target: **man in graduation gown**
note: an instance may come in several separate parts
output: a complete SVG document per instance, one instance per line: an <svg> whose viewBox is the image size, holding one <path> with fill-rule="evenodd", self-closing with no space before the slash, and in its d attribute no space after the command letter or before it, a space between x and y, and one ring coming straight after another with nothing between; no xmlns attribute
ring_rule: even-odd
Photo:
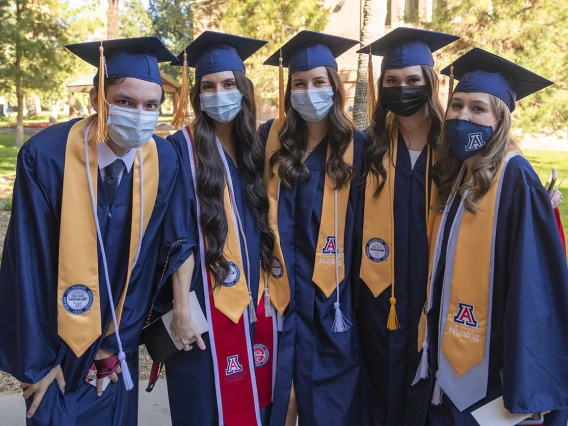
<svg viewBox="0 0 568 426"><path fill-rule="evenodd" d="M185 211L179 203L179 156L168 142L153 134L163 93L158 62L174 60L175 56L155 36L66 46L75 54L103 71L96 75L91 100L99 113L85 119L54 125L30 139L19 152L11 218L6 237L0 272L0 320L5 326L0 331L0 369L21 380L28 411L27 425L100 425L119 426L137 424L138 374L138 352L139 338L156 286L170 275L191 256L193 236L186 226Z"/></svg>

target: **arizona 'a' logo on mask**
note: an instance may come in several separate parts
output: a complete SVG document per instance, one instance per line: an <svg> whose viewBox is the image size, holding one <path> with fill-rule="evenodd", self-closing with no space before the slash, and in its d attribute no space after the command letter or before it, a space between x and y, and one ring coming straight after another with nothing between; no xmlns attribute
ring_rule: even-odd
<svg viewBox="0 0 568 426"><path fill-rule="evenodd" d="M481 148L486 144L483 140L482 134L481 132L477 132L475 133L469 133L468 136L468 143L466 147L466 151L471 151L476 150Z"/></svg>
<svg viewBox="0 0 568 426"><path fill-rule="evenodd" d="M454 323L455 323L471 327L477 328L478 322L475 317L474 312L474 305L458 302L458 312L453 318Z"/></svg>

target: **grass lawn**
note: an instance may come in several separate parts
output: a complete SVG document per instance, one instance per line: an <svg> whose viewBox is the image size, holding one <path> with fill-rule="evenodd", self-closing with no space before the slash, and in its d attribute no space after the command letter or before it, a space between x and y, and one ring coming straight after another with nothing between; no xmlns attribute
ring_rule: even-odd
<svg viewBox="0 0 568 426"><path fill-rule="evenodd" d="M49 115L38 115L34 117L24 117L24 125L28 124L41 123L45 123L49 121ZM10 117L0 116L0 127L8 127L16 124L17 118L17 113L13 112Z"/></svg>
<svg viewBox="0 0 568 426"><path fill-rule="evenodd" d="M10 133L4 133L0 132L0 199L10 199L11 197L13 184L16 172L16 163L18 148L14 146L14 135Z"/></svg>
<svg viewBox="0 0 568 426"><path fill-rule="evenodd" d="M49 115L39 115L35 117L24 117L24 125L39 123L45 123L49 122ZM17 114L12 112L11 117L0 116L0 128L4 127L8 127L12 126L16 124ZM158 120L161 124L163 122L170 123L174 115L165 113L160 115ZM59 117L58 121L61 122L67 121L68 117L63 115Z"/></svg>
<svg viewBox="0 0 568 426"><path fill-rule="evenodd" d="M530 150L522 150L525 157L530 161L543 183L545 182L552 168L556 168L558 177L557 186L566 174L566 178L562 183L561 187L559 188L562 193L567 196L567 202L562 204L560 207L561 216L565 234L568 241L568 170L568 151L552 151Z"/></svg>

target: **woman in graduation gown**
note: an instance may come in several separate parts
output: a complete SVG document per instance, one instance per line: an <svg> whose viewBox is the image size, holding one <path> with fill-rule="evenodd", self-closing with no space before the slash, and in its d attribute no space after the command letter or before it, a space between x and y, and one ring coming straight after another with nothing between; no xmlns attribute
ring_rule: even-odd
<svg viewBox="0 0 568 426"><path fill-rule="evenodd" d="M471 412L493 401L511 413L527 414L566 409L568 405L568 369L568 340L565 332L568 326L568 272L549 197L528 161L523 158L511 136L511 114L518 100L548 86L551 82L511 62L477 48L467 53L454 62L454 74L459 82L450 100L434 173L439 192L430 256L428 291L424 314L420 321L419 344L424 349L411 396L415 402L414 425L478 425ZM545 424L562 425L567 424L566 411L558 411L545 416ZM449 76L450 66L441 72Z"/></svg>
<svg viewBox="0 0 568 426"><path fill-rule="evenodd" d="M98 113L88 118L54 125L32 137L19 151L11 220L7 232L0 271L0 320L5 326L0 329L0 369L21 380L28 411L27 425L60 426L88 425L133 426L138 424L138 350L140 334L159 276L166 278L190 257L193 236L186 225L185 210L180 206L179 165L177 153L167 141L153 134L163 93L158 61L172 61L176 57L155 37L103 41L101 58L101 42L73 44L66 47L91 65L102 66L102 72L96 75L91 99ZM110 383L103 391L103 382L109 379L118 383Z"/></svg>
<svg viewBox="0 0 568 426"><path fill-rule="evenodd" d="M195 67L195 83L188 96L195 116L192 124L167 138L179 151L183 167L186 171L186 192L183 196L187 209L191 212L191 225L199 231L198 249L195 253L195 265L191 282L176 281L159 297L163 301L173 301L172 336L184 343L185 349L167 360L165 364L172 422L174 426L188 425L207 426L220 424L231 426L262 424L254 365L253 346L261 264L268 268L272 251L273 237L267 223L268 201L263 185L264 150L256 131L256 113L253 84L246 76L243 61L264 45L265 41L207 31L194 40L180 56L178 64L184 66L184 84L187 88L187 66ZM190 289L196 293L201 310L205 313L210 331L200 338L196 331L188 301ZM184 124L187 103L178 107L179 114L174 121ZM197 348L190 350L189 340L197 338ZM260 320L264 320L264 313L259 313Z"/></svg>
<svg viewBox="0 0 568 426"><path fill-rule="evenodd" d="M266 152L265 184L270 201L269 221L276 236L272 273L268 280L269 295L283 322L279 345L275 392L271 420L272 425L284 425L292 384L295 389L300 425L359 425L358 387L360 358L357 325L352 306L352 256L354 249L356 207L361 196L360 175L365 138L355 127L344 111L345 95L335 58L356 44L357 41L303 30L267 60L264 64L288 66L288 82L284 96L282 80L281 105L285 107L286 117L281 113L279 120L272 120L261 126L260 132L267 145Z"/></svg>
<svg viewBox="0 0 568 426"><path fill-rule="evenodd" d="M459 38L443 33L400 27L358 52L383 56L378 85L378 101L372 102L375 81L369 72L371 123L368 132L373 143L367 151L365 159L367 169L365 197L361 199L360 210L365 212L357 217L362 218L363 237L360 247L360 283L357 287L357 302L361 342L369 389L366 408L369 412L369 424L396 426L406 424L405 411L413 409L404 396L412 381L419 358L415 347L417 326L424 300L427 275L427 259L429 236L427 230L431 194L435 193L431 170L435 157L436 144L441 133L443 112L438 96L438 78L434 68L432 53Z"/></svg>

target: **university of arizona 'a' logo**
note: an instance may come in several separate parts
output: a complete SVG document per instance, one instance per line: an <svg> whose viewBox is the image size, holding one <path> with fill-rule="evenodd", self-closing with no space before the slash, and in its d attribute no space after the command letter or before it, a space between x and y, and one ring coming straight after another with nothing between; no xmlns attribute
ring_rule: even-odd
<svg viewBox="0 0 568 426"><path fill-rule="evenodd" d="M238 359L238 355L235 355L227 357L227 362L226 375L230 375L243 371L243 366L239 363Z"/></svg>
<svg viewBox="0 0 568 426"><path fill-rule="evenodd" d="M475 150L481 148L486 144L483 140L482 133L480 132L475 132L477 133L472 133L468 134L468 143L466 147L466 151L470 151Z"/></svg>
<svg viewBox="0 0 568 426"><path fill-rule="evenodd" d="M458 302L458 313L454 316L453 320L455 323L477 328L478 321L476 319L474 313L474 305Z"/></svg>
<svg viewBox="0 0 568 426"><path fill-rule="evenodd" d="M335 236L327 236L327 239L322 251L323 254L335 254L337 249L336 241Z"/></svg>

